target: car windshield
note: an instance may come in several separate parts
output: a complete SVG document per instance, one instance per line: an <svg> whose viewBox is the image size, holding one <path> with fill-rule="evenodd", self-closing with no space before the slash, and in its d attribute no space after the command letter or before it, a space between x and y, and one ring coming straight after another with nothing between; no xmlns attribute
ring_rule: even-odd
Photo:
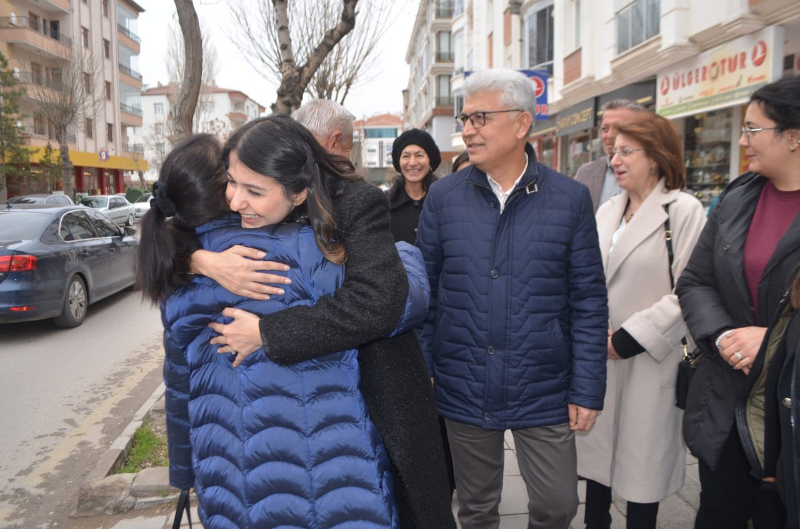
<svg viewBox="0 0 800 529"><path fill-rule="evenodd" d="M147 203L151 197L151 193L145 193L134 202L137 203Z"/></svg>
<svg viewBox="0 0 800 529"><path fill-rule="evenodd" d="M80 204L86 206L94 208L100 208L107 207L108 203L108 198L104 197L84 197L80 202Z"/></svg>
<svg viewBox="0 0 800 529"><path fill-rule="evenodd" d="M43 197L33 197L17 196L19 197L14 197L8 200L7 204L24 204L41 203L45 202Z"/></svg>
<svg viewBox="0 0 800 529"><path fill-rule="evenodd" d="M0 213L0 240L4 241L19 240L28 240L35 239L41 232L50 217L49 213L28 212L14 211L5 211Z"/></svg>

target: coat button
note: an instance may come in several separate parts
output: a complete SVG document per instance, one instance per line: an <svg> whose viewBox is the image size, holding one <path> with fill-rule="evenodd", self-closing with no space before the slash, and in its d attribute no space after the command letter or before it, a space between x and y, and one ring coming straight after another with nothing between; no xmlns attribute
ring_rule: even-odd
<svg viewBox="0 0 800 529"><path fill-rule="evenodd" d="M499 272L496 270L492 270L491 272L491 276L493 279L497 279L499 276Z"/></svg>
<svg viewBox="0 0 800 529"><path fill-rule="evenodd" d="M484 419L487 421L490 421L492 417L491 418L491 413L486 412L484 415Z"/></svg>
<svg viewBox="0 0 800 529"><path fill-rule="evenodd" d="M490 204L492 208L496 208L498 207L498 203L495 201L491 201Z"/></svg>
<svg viewBox="0 0 800 529"><path fill-rule="evenodd" d="M419 208L420 206L419 202L415 200L413 204L415 208Z"/></svg>
<svg viewBox="0 0 800 529"><path fill-rule="evenodd" d="M785 407L790 408L792 403L791 398L790 398L787 397L782 399L782 403Z"/></svg>
<svg viewBox="0 0 800 529"><path fill-rule="evenodd" d="M489 346L487 350L487 351L489 355L493 355L494 354L494 350L493 346Z"/></svg>
<svg viewBox="0 0 800 529"><path fill-rule="evenodd" d="M728 245L724 245L723 250L726 251L731 247Z"/></svg>

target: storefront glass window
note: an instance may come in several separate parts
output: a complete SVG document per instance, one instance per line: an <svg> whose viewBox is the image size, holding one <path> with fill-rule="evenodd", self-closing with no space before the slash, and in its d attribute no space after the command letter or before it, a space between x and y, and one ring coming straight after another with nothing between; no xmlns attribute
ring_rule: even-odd
<svg viewBox="0 0 800 529"><path fill-rule="evenodd" d="M555 158L557 139L554 134L542 138L540 144L541 151L539 152L540 162L548 167L555 168L556 166L556 162Z"/></svg>
<svg viewBox="0 0 800 529"><path fill-rule="evenodd" d="M560 172L573 177L580 166L593 160L591 149L592 130L585 130L570 134L562 138L562 142L565 147L562 157L562 163Z"/></svg>
<svg viewBox="0 0 800 529"><path fill-rule="evenodd" d="M721 192L729 180L732 133L732 118L733 110L729 108L717 111L694 115L686 118L685 144L685 157L687 172L687 188L707 206L715 196Z"/></svg>

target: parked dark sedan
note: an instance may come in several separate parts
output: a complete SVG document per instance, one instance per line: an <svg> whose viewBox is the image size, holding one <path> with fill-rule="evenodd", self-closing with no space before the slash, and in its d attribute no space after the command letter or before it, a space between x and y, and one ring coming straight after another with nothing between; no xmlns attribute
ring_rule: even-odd
<svg viewBox="0 0 800 529"><path fill-rule="evenodd" d="M78 326L83 322L89 305L134 284L136 256L138 242L132 228L122 229L101 213L89 208L77 206L30 206L24 209L9 207L0 210L0 323L27 321L53 318L56 326L68 328Z"/></svg>

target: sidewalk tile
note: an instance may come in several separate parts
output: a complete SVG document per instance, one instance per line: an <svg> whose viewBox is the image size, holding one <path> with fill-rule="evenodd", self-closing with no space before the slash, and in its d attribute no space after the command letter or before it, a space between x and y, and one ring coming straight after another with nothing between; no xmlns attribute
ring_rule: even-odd
<svg viewBox="0 0 800 529"><path fill-rule="evenodd" d="M519 476L520 474L518 462L516 456L515 450L506 449L504 452L504 459L503 476Z"/></svg>
<svg viewBox="0 0 800 529"><path fill-rule="evenodd" d="M503 482L503 488L501 502L499 506L499 512L501 515L512 514L524 514L528 512L528 500L526 487L521 476L505 476Z"/></svg>

